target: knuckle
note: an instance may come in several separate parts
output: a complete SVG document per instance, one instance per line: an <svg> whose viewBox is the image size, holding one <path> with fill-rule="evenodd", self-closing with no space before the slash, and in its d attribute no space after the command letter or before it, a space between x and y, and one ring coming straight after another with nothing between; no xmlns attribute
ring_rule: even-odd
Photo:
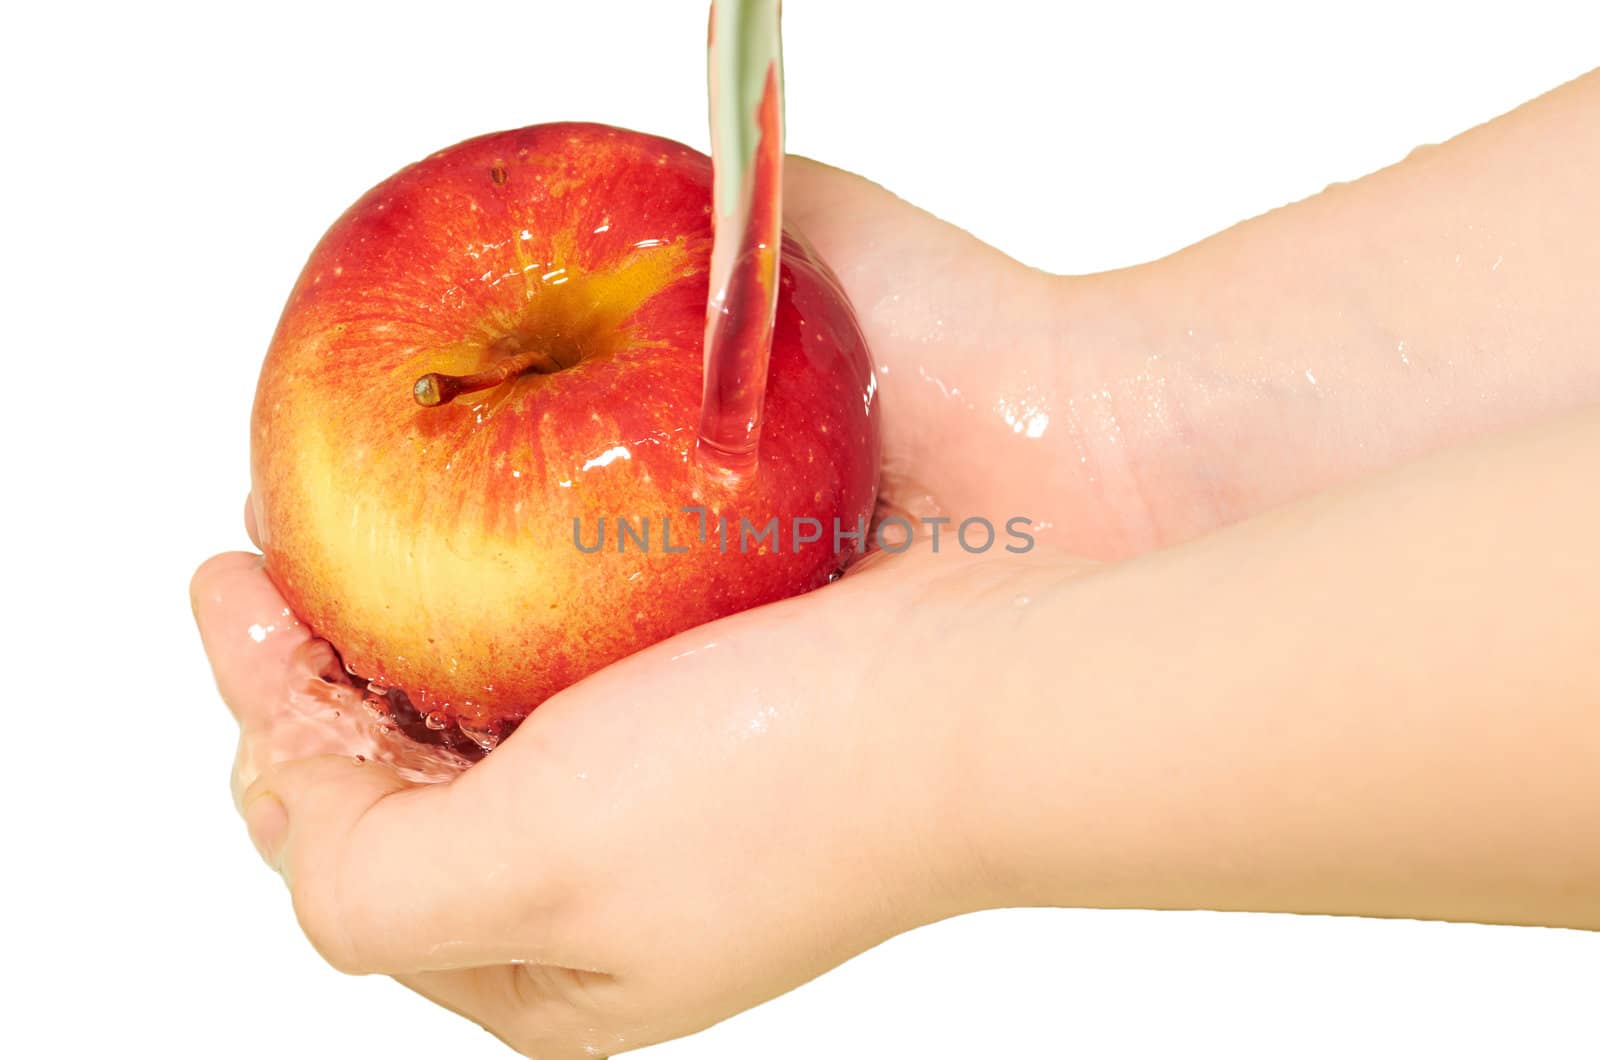
<svg viewBox="0 0 1600 1060"><path fill-rule="evenodd" d="M590 1060L609 1056L623 1047L623 1037L606 1029L612 1022L610 1006L603 995L614 982L610 976L547 965L523 964L510 966L509 991L517 1023L509 1040L513 1048L523 1055L541 1060Z"/></svg>
<svg viewBox="0 0 1600 1060"><path fill-rule="evenodd" d="M294 874L291 890L295 914L303 932L321 957L336 970L351 975L367 974L379 969L371 967L352 927L343 893L342 880L335 862L309 865Z"/></svg>

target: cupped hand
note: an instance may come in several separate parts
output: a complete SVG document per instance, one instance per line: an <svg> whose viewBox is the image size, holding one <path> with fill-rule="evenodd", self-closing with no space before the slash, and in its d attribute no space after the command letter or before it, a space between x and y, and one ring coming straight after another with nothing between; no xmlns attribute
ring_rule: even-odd
<svg viewBox="0 0 1600 1060"><path fill-rule="evenodd" d="M199 624L223 694L242 726L235 790L257 847L288 883L300 923L322 956L344 972L384 974L475 1021L531 1057L603 1056L695 1031L790 988L899 931L988 904L973 809L962 796L964 738L987 705L978 697L952 697L934 658L953 658L1021 594L1068 573L1071 565L1045 555L931 553L925 545L901 556L880 555L829 588L705 625L623 660L547 701L494 753L447 783L422 783L383 740L364 741L359 758L316 718L339 710L338 669L329 649L289 615L253 553L225 553L202 566L192 587Z"/></svg>
<svg viewBox="0 0 1600 1060"><path fill-rule="evenodd" d="M1084 553L1118 552L1133 509L1080 459L1057 408L1062 376L1049 367L1057 290L1052 279L1029 270L855 176L794 159L786 172L790 218L834 266L856 304L880 369L885 435L884 506L910 515L1029 519L1042 543L1035 552L966 554L947 533L937 554L926 537L905 555L877 554L825 589L701 627L626 659L547 701L500 747L474 768L393 736L367 715L332 650L294 618L251 553L223 554L200 568L191 592L221 693L242 726L233 787L258 849L287 880L301 924L321 954L344 971L386 973L536 1057L603 1055L689 1033L789 988L899 931L984 904L985 884L961 784L962 732L982 705L949 696L948 676L928 660L959 657L976 630L1013 610L1012 600L1079 567L1050 546L1051 531Z"/></svg>
<svg viewBox="0 0 1600 1060"><path fill-rule="evenodd" d="M1108 559L1200 535L1222 523L1446 444L1593 400L1592 313L1583 292L1586 167L1572 145L1592 143L1594 77L1365 181L1243 225L1157 265L1068 281L1032 272L859 178L794 158L786 166L786 214L834 267L855 304L878 365L884 435L883 504L912 515L1030 519L1042 546L1028 555L913 552L868 560L835 585L688 632L614 665L549 700L487 760L472 768L388 737L366 717L332 650L294 620L251 554L223 555L203 566L193 583L196 610L222 693L242 723L235 787L258 847L285 874L307 934L339 968L386 972L537 1056L610 1053L687 1032L776 993L899 929L1008 896L983 848L982 810L963 790L967 736L986 723L983 680L1001 677L1005 630L1081 566L1056 551ZM1528 172L1568 174L1567 184L1527 195ZM1036 681L1024 659L1013 681ZM1202 565L1202 586L1225 577Z"/></svg>
<svg viewBox="0 0 1600 1060"><path fill-rule="evenodd" d="M1203 527L1207 512L1172 513L1164 497L1150 495L1149 486L1178 474L1165 466L1196 440L1184 437L1183 407L1166 374L1149 370L1145 352L1121 336L1121 276L1062 277L1032 269L858 176L801 158L789 158L785 173L785 214L838 274L857 312L877 365L884 443L881 496L910 515L979 516L997 524L1019 515L1056 548L1097 559L1120 558L1167 541L1166 523ZM1173 492L1187 510L1190 494Z"/></svg>

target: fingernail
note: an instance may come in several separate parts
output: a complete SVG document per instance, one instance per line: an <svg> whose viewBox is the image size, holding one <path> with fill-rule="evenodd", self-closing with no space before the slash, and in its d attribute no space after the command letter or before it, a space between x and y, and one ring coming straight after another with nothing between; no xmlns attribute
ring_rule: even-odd
<svg viewBox="0 0 1600 1060"><path fill-rule="evenodd" d="M280 871L279 856L288 825L287 811L283 803L272 793L264 793L254 800L243 810L250 837L261 857L275 871Z"/></svg>

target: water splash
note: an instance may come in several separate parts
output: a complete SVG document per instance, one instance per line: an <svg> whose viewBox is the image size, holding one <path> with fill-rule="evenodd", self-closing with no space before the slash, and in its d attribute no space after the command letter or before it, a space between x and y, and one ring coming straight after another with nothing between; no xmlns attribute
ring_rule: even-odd
<svg viewBox="0 0 1600 1060"><path fill-rule="evenodd" d="M327 642L313 639L302 644L291 656L285 693L275 698L270 714L252 713L240 750L239 779L245 786L267 768L278 763L322 755L339 755L390 766L403 778L418 783L449 782L484 756L482 746L457 734L429 733L402 691L385 688L350 675Z"/></svg>

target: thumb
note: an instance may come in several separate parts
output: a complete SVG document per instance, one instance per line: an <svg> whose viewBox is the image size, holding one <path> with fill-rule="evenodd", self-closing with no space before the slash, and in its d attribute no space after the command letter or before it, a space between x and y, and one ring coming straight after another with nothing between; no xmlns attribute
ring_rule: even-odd
<svg viewBox="0 0 1600 1060"><path fill-rule="evenodd" d="M504 809L516 803L522 777L489 761L447 783L416 783L445 776L427 747L411 747L367 721L358 695L341 683L337 656L297 621L252 554L230 553L207 561L194 576L192 596L197 622L221 692L240 723L241 738L233 788L257 849L287 880L302 928L327 961L344 971L400 973L542 958L543 940L509 933L505 924L521 922L530 904L546 900L551 875L526 822L518 845L506 850Z"/></svg>
<svg viewBox="0 0 1600 1060"><path fill-rule="evenodd" d="M333 967L352 973L387 970L406 963L392 946L409 919L384 899L405 889L400 884L415 872L421 859L377 834L392 826L400 807L392 804L379 814L386 801L415 788L388 766L343 755L322 755L270 764L243 793L240 804L251 838L264 860L282 875L290 890L297 918L312 944Z"/></svg>
<svg viewBox="0 0 1600 1060"><path fill-rule="evenodd" d="M550 939L527 927L547 922L554 880L539 858L522 858L502 833L504 801L495 797L496 785L473 784L470 775L442 785L410 782L388 764L340 755L326 755L272 764L246 789L240 802L252 835L267 862L280 871L288 885L299 924L315 948L333 967L351 974L404 974L525 961L550 964Z"/></svg>
<svg viewBox="0 0 1600 1060"><path fill-rule="evenodd" d="M363 818L383 799L412 787L390 767L341 755L324 755L283 762L267 768L241 795L240 806L252 839L264 860L293 886L297 868L313 867L334 852L316 849L332 840L344 843ZM293 864L289 859L289 820L316 825L300 828Z"/></svg>

